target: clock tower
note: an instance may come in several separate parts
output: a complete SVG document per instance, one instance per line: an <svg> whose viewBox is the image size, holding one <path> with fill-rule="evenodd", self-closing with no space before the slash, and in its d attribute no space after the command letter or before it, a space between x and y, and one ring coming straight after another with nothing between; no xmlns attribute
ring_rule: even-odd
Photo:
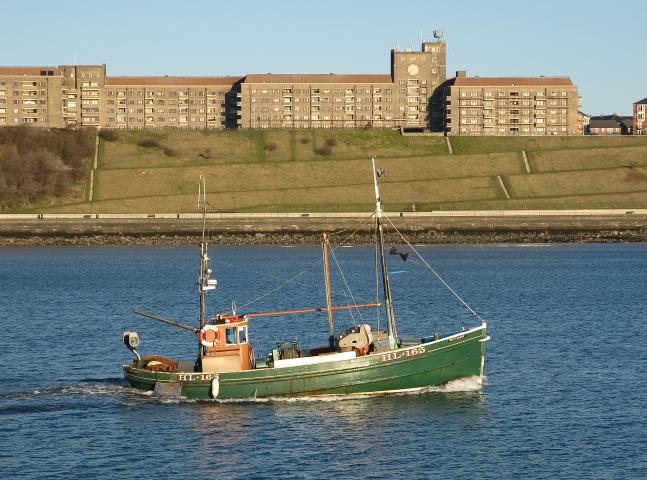
<svg viewBox="0 0 647 480"><path fill-rule="evenodd" d="M433 114L431 104L431 99L435 91L446 79L446 42L437 36L437 41L422 42L421 49L417 51L410 49L401 50L397 48L391 49L391 73L394 85L395 93L398 98L397 111L404 127L416 128L435 129L432 120Z"/></svg>

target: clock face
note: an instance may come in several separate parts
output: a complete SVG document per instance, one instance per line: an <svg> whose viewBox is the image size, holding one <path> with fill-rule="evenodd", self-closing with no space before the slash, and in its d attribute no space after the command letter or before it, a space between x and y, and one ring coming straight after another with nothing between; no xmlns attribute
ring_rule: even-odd
<svg viewBox="0 0 647 480"><path fill-rule="evenodd" d="M410 64L407 69L407 70L410 75L415 75L418 73L419 69L417 65L415 64Z"/></svg>

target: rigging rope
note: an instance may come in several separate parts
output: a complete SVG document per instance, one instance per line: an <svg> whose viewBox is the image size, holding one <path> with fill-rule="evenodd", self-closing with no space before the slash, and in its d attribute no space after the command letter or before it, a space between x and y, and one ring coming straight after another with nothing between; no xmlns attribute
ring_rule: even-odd
<svg viewBox="0 0 647 480"><path fill-rule="evenodd" d="M335 251L331 249L332 256L343 280L344 284L349 295L353 305L357 305L357 303L348 284L345 276L334 252ZM352 310L350 310L351 318L354 326L356 324L354 315ZM360 319L361 323L364 323L364 319L359 309L357 312ZM345 297L347 292L344 292Z"/></svg>
<svg viewBox="0 0 647 480"><path fill-rule="evenodd" d="M388 216L383 214L393 228L420 259L423 263L439 280L460 302L464 306L477 318L483 323L486 323L477 312L474 311L447 283L420 254L410 243L404 236L396 227Z"/></svg>
<svg viewBox="0 0 647 480"><path fill-rule="evenodd" d="M286 280L278 286L246 303L239 307L241 309L253 304L262 299L278 291L304 274L323 261L319 259L299 273ZM338 246L331 248L331 253L342 245L358 231L366 221L372 218L372 214L366 217L353 231L340 242ZM350 229L343 229L332 233L329 235L336 235L347 231Z"/></svg>
<svg viewBox="0 0 647 480"><path fill-rule="evenodd" d="M369 220L373 218L373 213L370 214L370 215L365 218L360 222L352 233L345 238L343 242L340 243L340 245L357 232L361 227L363 225ZM350 230L349 228L345 228L347 229L342 229L335 232L332 232L328 235L332 236L333 235L337 235Z"/></svg>
<svg viewBox="0 0 647 480"><path fill-rule="evenodd" d="M259 270L252 269L246 268L245 270L262 277L268 277L275 280L279 280L283 281L285 279L277 275ZM239 265L221 260L213 260L212 258L212 263L222 264L232 268L237 269L241 266ZM315 286L311 284L300 282L294 282L295 284L306 287L311 288L315 288Z"/></svg>
<svg viewBox="0 0 647 480"><path fill-rule="evenodd" d="M250 305L272 294L281 289L286 285L290 283L306 273L323 260L319 259L302 271L286 280L278 286L274 288L246 303L239 307L241 310Z"/></svg>

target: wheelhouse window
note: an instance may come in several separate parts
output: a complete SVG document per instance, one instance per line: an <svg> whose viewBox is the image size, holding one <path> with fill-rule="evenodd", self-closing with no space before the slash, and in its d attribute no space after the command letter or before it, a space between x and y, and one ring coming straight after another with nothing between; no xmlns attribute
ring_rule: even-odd
<svg viewBox="0 0 647 480"><path fill-rule="evenodd" d="M229 345L234 345L237 343L236 340L236 328L234 327L229 327L231 328L226 328L226 344Z"/></svg>
<svg viewBox="0 0 647 480"><path fill-rule="evenodd" d="M241 344L246 344L247 342L247 328L243 326L239 326L238 329L238 343Z"/></svg>

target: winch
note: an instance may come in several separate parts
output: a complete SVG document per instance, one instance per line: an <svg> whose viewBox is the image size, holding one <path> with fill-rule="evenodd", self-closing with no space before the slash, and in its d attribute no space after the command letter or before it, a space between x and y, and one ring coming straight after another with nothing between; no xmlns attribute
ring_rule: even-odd
<svg viewBox="0 0 647 480"><path fill-rule="evenodd" d="M347 329L335 335L335 347L342 352L346 351L355 350L360 354L365 354L369 352L370 347L373 342L373 335L370 325L366 324L360 324Z"/></svg>

